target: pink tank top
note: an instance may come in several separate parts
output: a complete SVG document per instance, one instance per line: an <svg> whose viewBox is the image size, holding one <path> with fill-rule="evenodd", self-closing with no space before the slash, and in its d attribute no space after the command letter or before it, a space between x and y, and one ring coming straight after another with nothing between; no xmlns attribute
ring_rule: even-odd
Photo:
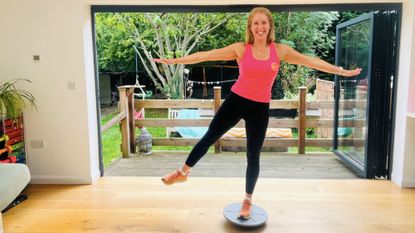
<svg viewBox="0 0 415 233"><path fill-rule="evenodd" d="M246 44L244 54L238 65L239 67L239 76L237 80L233 86L232 85L231 91L245 98L255 101L260 102L269 103L271 99L271 91L273 83L278 73L280 66L280 60L276 52L274 42L269 44L270 49L269 60L258 60L253 57L252 50L252 44Z"/></svg>

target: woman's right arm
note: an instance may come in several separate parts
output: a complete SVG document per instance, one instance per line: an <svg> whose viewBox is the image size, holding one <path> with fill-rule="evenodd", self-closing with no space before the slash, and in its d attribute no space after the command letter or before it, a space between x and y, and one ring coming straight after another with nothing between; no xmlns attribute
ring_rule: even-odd
<svg viewBox="0 0 415 233"><path fill-rule="evenodd" d="M240 54L241 46L243 46L243 42L238 42L240 43L235 43L225 47L218 49L213 49L213 50L197 52L186 56L170 59L165 58L153 59L153 61L165 64L193 64L202 62L207 61L225 61L234 60L238 58L238 54Z"/></svg>

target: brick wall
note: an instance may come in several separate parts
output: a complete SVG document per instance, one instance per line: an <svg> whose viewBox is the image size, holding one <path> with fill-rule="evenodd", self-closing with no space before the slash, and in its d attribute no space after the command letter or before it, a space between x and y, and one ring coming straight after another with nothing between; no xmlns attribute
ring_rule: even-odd
<svg viewBox="0 0 415 233"><path fill-rule="evenodd" d="M325 80L317 79L316 86L316 100L334 100L334 82ZM326 138L332 138L333 136L333 128L317 128L316 131L317 137ZM328 119L333 120L334 113L334 109L321 109L321 119Z"/></svg>

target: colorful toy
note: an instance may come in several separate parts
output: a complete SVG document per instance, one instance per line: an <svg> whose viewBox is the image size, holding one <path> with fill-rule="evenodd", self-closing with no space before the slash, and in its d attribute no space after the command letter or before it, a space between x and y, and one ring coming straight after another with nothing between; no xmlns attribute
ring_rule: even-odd
<svg viewBox="0 0 415 233"><path fill-rule="evenodd" d="M2 135L0 138L0 163L16 163L16 158L15 156L11 156L12 151L12 147L8 144L9 137L6 135Z"/></svg>

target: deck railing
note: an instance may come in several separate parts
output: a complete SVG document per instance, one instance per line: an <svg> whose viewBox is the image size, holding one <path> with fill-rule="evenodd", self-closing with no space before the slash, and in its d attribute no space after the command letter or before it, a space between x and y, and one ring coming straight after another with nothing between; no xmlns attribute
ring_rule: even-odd
<svg viewBox="0 0 415 233"><path fill-rule="evenodd" d="M134 90L137 86L122 86L118 88L120 99L119 105L120 113L102 127L101 133L119 121L121 128L122 141L121 146L121 151L124 158L129 157L130 154L136 152L135 131L136 127L207 127L210 123L211 119L169 119L162 118L142 119L134 119L133 112L134 107L137 111L142 108L154 108L158 109L179 108L183 109L190 108L211 108L216 112L223 101L221 98L221 87L214 87L214 100L198 100L192 99L182 100L158 99L140 100L134 100ZM270 109L298 109L298 117L295 119L280 119L270 118L268 128L298 128L298 138L266 138L263 145L265 147L298 147L298 154L305 154L305 147L332 147L333 143L333 138L306 138L306 128L333 128L333 119L320 119L317 117L310 117L306 116L306 109L320 109L325 108L334 109L334 101L306 101L306 87L299 87L299 100L272 100L270 103ZM199 139L189 138L175 138L166 136L165 138L153 138L153 145L160 146L194 146ZM215 145L215 153L220 153L222 147L244 147L246 144L245 139L237 138L221 138ZM348 101L343 99L339 104L341 108L366 108L366 102L357 100ZM339 127L349 127L360 128L365 127L365 120L339 120ZM364 138L344 138L340 139L342 146L362 146L364 142ZM244 122L240 121L235 127L244 127Z"/></svg>

